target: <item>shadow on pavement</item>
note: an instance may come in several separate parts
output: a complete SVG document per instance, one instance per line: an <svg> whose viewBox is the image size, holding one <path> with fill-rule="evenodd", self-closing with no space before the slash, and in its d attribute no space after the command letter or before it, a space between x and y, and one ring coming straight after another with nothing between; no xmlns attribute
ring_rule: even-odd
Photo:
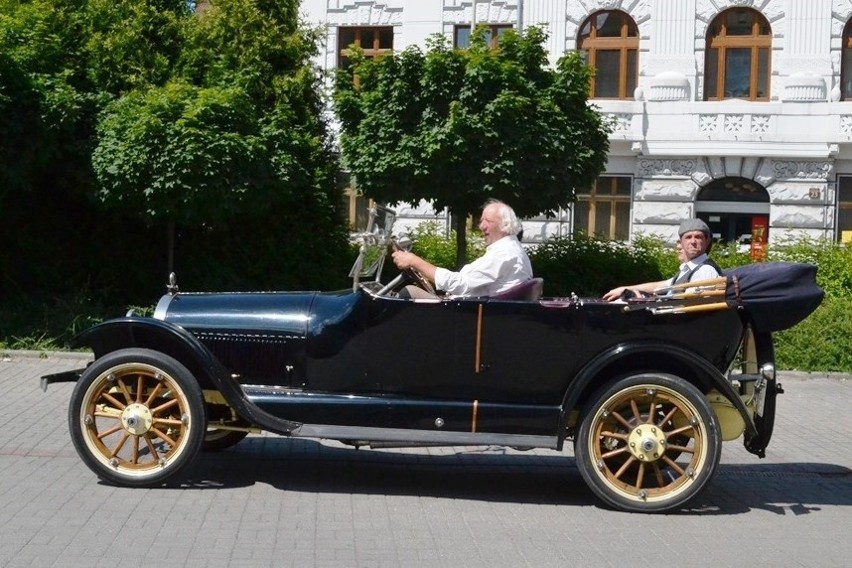
<svg viewBox="0 0 852 568"><path fill-rule="evenodd" d="M535 454L495 447L449 448L387 451L329 445L312 440L265 437L250 437L231 449L217 453L202 453L181 484L171 484L170 488L207 489L229 489L263 483L284 491L303 492L401 495L514 503L604 507L585 485L570 453ZM819 512L822 506L852 506L852 471L842 466L817 463L764 463L721 465L707 488L684 509L673 514L698 515L732 515L762 509L781 515L803 515Z"/></svg>

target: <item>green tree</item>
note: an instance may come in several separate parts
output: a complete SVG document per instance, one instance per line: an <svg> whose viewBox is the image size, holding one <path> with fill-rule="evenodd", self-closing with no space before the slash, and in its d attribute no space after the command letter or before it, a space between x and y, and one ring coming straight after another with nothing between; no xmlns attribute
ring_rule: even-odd
<svg viewBox="0 0 852 568"><path fill-rule="evenodd" d="M336 180L338 162L323 114L318 78L309 63L316 50L316 32L299 27L296 0L270 2L263 0L220 0L183 23L183 47L170 50L178 54L171 80L161 85L143 83L112 102L101 116L93 162L98 182L97 198L109 208L133 212L152 221L229 231L229 221L238 217L277 214L310 218L319 231L331 237L329 244L342 246L344 239L343 223L336 211L340 202ZM146 64L164 70L168 65L154 58ZM115 75L127 79L127 70L120 70Z"/></svg>
<svg viewBox="0 0 852 568"><path fill-rule="evenodd" d="M544 31L532 26L521 36L511 32L502 35L498 49L487 46L482 28L474 33L469 50L452 49L444 37L429 38L426 54L416 46L387 57L369 59L356 51L351 67L340 72L336 79L335 108L342 124L341 143L344 159L364 194L381 202L430 200L436 208L448 208L455 218L458 263L464 260L466 220L490 197L509 202L520 216L550 214L572 202L578 189L588 188L605 166L609 131L601 116L587 102L590 72L577 53L568 53L552 68L548 66Z"/></svg>
<svg viewBox="0 0 852 568"><path fill-rule="evenodd" d="M0 109L3 113L4 138L0 145L0 168L6 171L6 190L16 189L32 191L47 190L48 194L74 190L86 184L90 177L87 150L99 101L85 75L85 61L84 2L80 0L36 0L29 2L14 0L0 0Z"/></svg>
<svg viewBox="0 0 852 568"><path fill-rule="evenodd" d="M146 294L163 283L162 255L151 251L175 250L182 272L202 277L189 285L276 286L312 286L325 282L335 261L348 252L344 219L339 215L338 160L324 117L325 105L311 61L319 32L299 26L297 0L218 0L196 15L185 0L0 0L0 193L0 240L8 244L0 252L0 294L49 294L88 289L126 299L130 289ZM179 237L173 245L166 241L167 233ZM21 263L22 256L46 261Z"/></svg>

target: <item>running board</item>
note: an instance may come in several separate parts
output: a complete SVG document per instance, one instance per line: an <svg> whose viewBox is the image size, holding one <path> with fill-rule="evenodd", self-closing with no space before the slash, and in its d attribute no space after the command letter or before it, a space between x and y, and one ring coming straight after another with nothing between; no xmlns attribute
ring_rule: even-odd
<svg viewBox="0 0 852 568"><path fill-rule="evenodd" d="M302 424L291 432L289 436L303 438L316 438L337 440L360 445L367 445L371 442L394 442L448 446L460 446L469 445L473 446L490 445L513 447L558 449L558 438L549 436L518 435L495 433L444 432L425 430L381 428L311 424Z"/></svg>

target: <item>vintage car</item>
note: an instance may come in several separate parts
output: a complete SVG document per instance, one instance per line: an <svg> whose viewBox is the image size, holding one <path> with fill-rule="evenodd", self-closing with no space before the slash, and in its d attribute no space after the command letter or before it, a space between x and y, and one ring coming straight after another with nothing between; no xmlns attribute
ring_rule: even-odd
<svg viewBox="0 0 852 568"><path fill-rule="evenodd" d="M102 479L123 486L153 486L179 479L201 450L224 449L261 430L285 436L334 440L353 446L484 445L561 450L573 439L575 462L586 484L608 505L625 511L658 512L683 506L710 482L719 463L722 442L742 438L747 451L762 457L772 435L776 395L782 391L775 375L771 332L794 324L816 308L823 296L814 281L815 268L807 265L772 266L770 276L752 270L617 303L575 297L541 297L542 282L537 278L497 297L405 299L395 293L408 279L421 280L417 274L403 274L384 286L379 282L388 246L400 246L389 235L394 216L388 211L374 211L370 228L359 236L362 251L352 270L353 288L340 291L193 293L179 291L173 278L151 317L127 316L104 322L80 334L75 344L92 349L95 359L86 369L42 377L42 389L57 381L77 381L70 400L69 423L72 441L83 461ZM802 284L795 308L776 309L786 281Z"/></svg>

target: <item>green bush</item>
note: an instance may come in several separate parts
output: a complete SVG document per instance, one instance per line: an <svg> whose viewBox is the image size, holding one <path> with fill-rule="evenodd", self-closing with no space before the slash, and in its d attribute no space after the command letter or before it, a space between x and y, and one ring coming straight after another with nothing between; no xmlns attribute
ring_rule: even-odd
<svg viewBox="0 0 852 568"><path fill-rule="evenodd" d="M413 242L412 251L436 266L452 269L456 264L456 232L451 230L449 236L434 220L418 225L411 236ZM484 241L478 233L468 234L466 241L466 257L469 261L482 255L485 249Z"/></svg>
<svg viewBox="0 0 852 568"><path fill-rule="evenodd" d="M849 298L852 294L852 248L834 243L824 239L814 239L806 237L800 237L769 250L769 260L809 263L818 265L817 281L826 293L827 297L836 298Z"/></svg>
<svg viewBox="0 0 852 568"><path fill-rule="evenodd" d="M852 333L852 312L849 308L848 299L828 296L823 302L820 307L806 319L792 328L773 334L776 353L776 365L778 369L814 371L852 372L852 352L849 348L849 338Z"/></svg>
<svg viewBox="0 0 852 568"><path fill-rule="evenodd" d="M610 289L623 284L659 280L663 277L658 261L663 255L657 243L650 240L641 241L632 247L619 242L601 240L582 234L573 238L557 237L548 239L530 251L530 258L535 275L544 278L546 295L563 297L574 293L580 296L599 296Z"/></svg>

